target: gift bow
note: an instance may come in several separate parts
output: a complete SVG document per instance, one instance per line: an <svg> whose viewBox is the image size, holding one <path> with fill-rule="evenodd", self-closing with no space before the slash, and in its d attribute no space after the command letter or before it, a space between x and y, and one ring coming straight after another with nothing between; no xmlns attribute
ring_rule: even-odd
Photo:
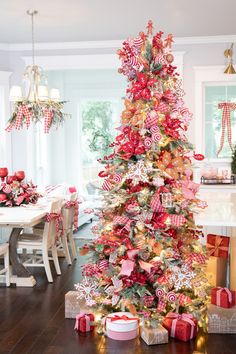
<svg viewBox="0 0 236 354"><path fill-rule="evenodd" d="M137 320L139 323L140 321L141 320L137 317L129 317L125 315L115 315L113 316L109 316L106 318L111 320L111 322L112 322L120 320L128 321L132 320L130 321Z"/></svg>
<svg viewBox="0 0 236 354"><path fill-rule="evenodd" d="M62 233L63 235L64 231L63 224L63 219L61 213L57 213L51 212L53 213L47 213L46 216L46 222L52 222L50 221L55 220L56 229L57 233Z"/></svg>
<svg viewBox="0 0 236 354"><path fill-rule="evenodd" d="M78 221L79 205L78 200L74 200L76 201L67 201L64 208L69 209L74 207L74 214L73 219L74 229L78 229Z"/></svg>
<svg viewBox="0 0 236 354"><path fill-rule="evenodd" d="M222 241L223 243L223 238L220 236L216 235L215 238L215 245L213 245L209 243L207 243L207 247L208 249L210 248L209 253L210 257L213 253L216 257L220 257L219 256L220 251L228 251L228 247L224 246L221 245Z"/></svg>
<svg viewBox="0 0 236 354"><path fill-rule="evenodd" d="M190 340L191 339L192 339L194 334L194 330L195 324L192 319L193 319L193 316L190 314L179 314L171 312L167 314L166 318L174 319L173 320L171 326L171 337L175 337L175 334L177 322L178 320L182 320L189 323L191 326Z"/></svg>
<svg viewBox="0 0 236 354"><path fill-rule="evenodd" d="M221 300L220 302L221 298L221 294L224 290L227 293L228 297L229 304L230 303L232 303L232 295L231 291L227 288L219 288L216 292L216 305L219 306L220 306Z"/></svg>
<svg viewBox="0 0 236 354"><path fill-rule="evenodd" d="M76 321L75 325L74 330L79 330L79 320L84 317L85 317L85 319L86 331L90 331L90 317L84 313L80 313L82 314L78 314L76 317Z"/></svg>
<svg viewBox="0 0 236 354"><path fill-rule="evenodd" d="M227 131L228 143L232 151L233 151L232 140L231 121L231 110L235 110L236 108L236 104L231 102L222 102L224 103L219 103L218 106L219 109L223 109L222 116L222 132L221 137L220 146L217 152L217 157L223 148L224 144L225 133L226 125L227 127Z"/></svg>

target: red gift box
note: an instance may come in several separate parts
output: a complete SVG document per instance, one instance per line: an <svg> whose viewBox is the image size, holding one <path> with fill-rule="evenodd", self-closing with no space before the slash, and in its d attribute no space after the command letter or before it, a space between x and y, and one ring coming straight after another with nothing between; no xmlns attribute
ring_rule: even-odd
<svg viewBox="0 0 236 354"><path fill-rule="evenodd" d="M226 236L221 236L212 234L208 234L207 237L207 243L206 245L210 256L214 256L219 257L226 258L228 257L229 247L230 238Z"/></svg>
<svg viewBox="0 0 236 354"><path fill-rule="evenodd" d="M175 313L169 312L164 319L163 323L163 327L165 327L168 331L170 336L185 342L192 339L196 337L197 333L197 319L195 318L190 314L181 314Z"/></svg>
<svg viewBox="0 0 236 354"><path fill-rule="evenodd" d="M226 308L230 308L234 306L235 306L235 291L229 290L228 288L216 287L218 288L213 288L211 294L211 303L220 307Z"/></svg>
<svg viewBox="0 0 236 354"><path fill-rule="evenodd" d="M84 332L89 332L94 330L94 316L93 314L89 314L81 313L76 316L76 320L74 329L78 331L79 332L86 333Z"/></svg>

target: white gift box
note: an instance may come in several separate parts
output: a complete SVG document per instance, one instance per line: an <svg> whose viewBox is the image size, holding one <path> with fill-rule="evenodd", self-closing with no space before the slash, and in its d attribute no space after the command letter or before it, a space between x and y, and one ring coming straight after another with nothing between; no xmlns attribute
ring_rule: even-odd
<svg viewBox="0 0 236 354"><path fill-rule="evenodd" d="M107 316L106 321L106 326L107 336L112 339L119 340L128 340L136 338L138 334L139 323L139 319L128 312L117 312L111 314Z"/></svg>

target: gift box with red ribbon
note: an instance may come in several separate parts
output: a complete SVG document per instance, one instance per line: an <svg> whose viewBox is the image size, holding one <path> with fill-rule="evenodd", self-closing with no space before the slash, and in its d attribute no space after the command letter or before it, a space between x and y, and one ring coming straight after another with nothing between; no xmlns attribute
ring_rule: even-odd
<svg viewBox="0 0 236 354"><path fill-rule="evenodd" d="M119 340L128 340L136 338L138 334L139 322L139 318L132 315L131 313L127 312L116 312L118 313L113 313L107 316L106 319L106 328L107 336L112 339Z"/></svg>
<svg viewBox="0 0 236 354"><path fill-rule="evenodd" d="M187 314L183 313L183 314L174 313L170 312L166 316L163 321L163 327L167 329L171 337L178 339L185 342L190 340L196 337L197 333L197 319L192 316L191 314Z"/></svg>
<svg viewBox="0 0 236 354"><path fill-rule="evenodd" d="M226 308L230 308L234 306L235 306L235 294L236 292L227 288L217 287L218 288L213 288L211 294L211 303L220 307Z"/></svg>
<svg viewBox="0 0 236 354"><path fill-rule="evenodd" d="M81 313L76 316L76 320L74 329L78 331L79 332L84 333L89 332L94 330L94 319L95 319L93 314L89 314Z"/></svg>
<svg viewBox="0 0 236 354"><path fill-rule="evenodd" d="M221 257L226 259L228 258L229 246L230 238L226 236L221 236L212 234L208 234L207 237L207 244L206 244L208 251L209 255L212 256Z"/></svg>

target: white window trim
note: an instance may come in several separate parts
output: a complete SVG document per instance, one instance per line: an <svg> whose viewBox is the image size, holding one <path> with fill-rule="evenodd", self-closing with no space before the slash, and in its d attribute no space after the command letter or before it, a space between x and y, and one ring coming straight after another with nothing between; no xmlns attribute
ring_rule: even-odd
<svg viewBox="0 0 236 354"><path fill-rule="evenodd" d="M12 169L12 162L11 137L11 133L6 132L5 130L7 123L7 122L10 117L9 91L9 80L10 76L12 73L8 71L0 71L0 86L2 87L3 91L3 100L1 103L0 112L1 116L0 121L0 131L1 139L3 150L3 156L0 156L0 163L8 168L10 172Z"/></svg>
<svg viewBox="0 0 236 354"><path fill-rule="evenodd" d="M205 126L204 122L205 118L204 103L204 89L205 85L215 85L236 84L236 79L235 75L224 74L225 66L194 66L195 76L195 114L194 135L195 147L197 152L203 154L205 153ZM230 159L220 159L209 159L209 162L215 163L230 162Z"/></svg>

